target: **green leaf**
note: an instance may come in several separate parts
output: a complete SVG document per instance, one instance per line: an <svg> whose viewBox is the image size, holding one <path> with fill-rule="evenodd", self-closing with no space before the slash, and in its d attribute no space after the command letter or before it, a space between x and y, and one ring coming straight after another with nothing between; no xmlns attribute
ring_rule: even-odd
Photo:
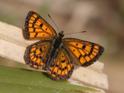
<svg viewBox="0 0 124 93"><path fill-rule="evenodd" d="M96 90L92 88L77 86L78 85L73 85L66 81L54 81L50 79L46 76L43 73L29 70L16 68L12 68L8 67L0 66L0 93L86 93L90 91L94 91L95 92Z"/></svg>

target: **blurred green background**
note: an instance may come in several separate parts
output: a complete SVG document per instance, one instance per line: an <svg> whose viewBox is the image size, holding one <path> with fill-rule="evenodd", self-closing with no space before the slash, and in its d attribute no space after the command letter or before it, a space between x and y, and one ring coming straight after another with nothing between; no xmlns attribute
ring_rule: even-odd
<svg viewBox="0 0 124 93"><path fill-rule="evenodd" d="M105 65L105 73L107 73L109 81L109 89L106 93L123 93L124 91L123 85L122 81L124 80L124 72L123 74L124 68L123 69L124 61L124 47L124 0L0 0L0 21L6 22L13 25L23 28L24 24L25 18L29 10L33 10L39 13L44 18L59 32L56 28L56 27L47 16L49 14L51 15L56 23L59 27L60 30L64 30L66 34L66 32L77 32L85 30L87 31L87 33L71 35L66 35L66 37L72 37L79 38L85 40L87 40L98 43L105 47L105 51L101 58L100 59ZM15 65L13 64L5 62L6 60L3 58L0 58L0 64L3 65L3 61L9 65Z"/></svg>

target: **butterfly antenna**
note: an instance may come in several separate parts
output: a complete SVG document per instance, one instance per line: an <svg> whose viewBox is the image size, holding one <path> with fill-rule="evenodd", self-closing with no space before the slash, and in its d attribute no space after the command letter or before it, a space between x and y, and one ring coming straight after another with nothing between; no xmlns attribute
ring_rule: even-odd
<svg viewBox="0 0 124 93"><path fill-rule="evenodd" d="M58 31L60 31L59 28L49 13L48 16L56 27Z"/></svg>
<svg viewBox="0 0 124 93"><path fill-rule="evenodd" d="M64 34L67 35L71 35L73 34L84 33L88 31L79 31L79 32L67 33Z"/></svg>

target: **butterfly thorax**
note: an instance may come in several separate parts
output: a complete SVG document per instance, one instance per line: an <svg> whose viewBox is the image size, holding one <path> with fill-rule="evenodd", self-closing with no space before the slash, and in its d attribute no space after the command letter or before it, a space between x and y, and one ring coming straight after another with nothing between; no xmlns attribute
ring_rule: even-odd
<svg viewBox="0 0 124 93"><path fill-rule="evenodd" d="M64 36L63 31L62 31L60 32L59 32L57 37L54 39L54 43L53 44L54 48L58 48L60 45L62 41L62 39Z"/></svg>
<svg viewBox="0 0 124 93"><path fill-rule="evenodd" d="M53 58L54 60L54 58L57 54L57 50L58 50L60 46L61 48L62 39L64 36L63 31L59 32L57 36L53 41L53 49L52 47L51 51L49 55L49 58L47 60L45 69L48 68L49 68L49 67L52 63L51 64L52 60Z"/></svg>

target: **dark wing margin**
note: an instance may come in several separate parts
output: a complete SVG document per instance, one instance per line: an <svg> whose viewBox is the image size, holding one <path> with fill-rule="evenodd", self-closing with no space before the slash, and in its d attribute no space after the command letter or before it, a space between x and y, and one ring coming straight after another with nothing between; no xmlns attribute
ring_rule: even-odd
<svg viewBox="0 0 124 93"><path fill-rule="evenodd" d="M103 53L104 49L101 45L87 41L79 40L81 39L69 38L65 38L63 41L63 43L67 50L72 54L73 58L75 58L77 61L74 63L82 66L88 66L92 64L97 60L98 60L98 59L102 53Z"/></svg>

